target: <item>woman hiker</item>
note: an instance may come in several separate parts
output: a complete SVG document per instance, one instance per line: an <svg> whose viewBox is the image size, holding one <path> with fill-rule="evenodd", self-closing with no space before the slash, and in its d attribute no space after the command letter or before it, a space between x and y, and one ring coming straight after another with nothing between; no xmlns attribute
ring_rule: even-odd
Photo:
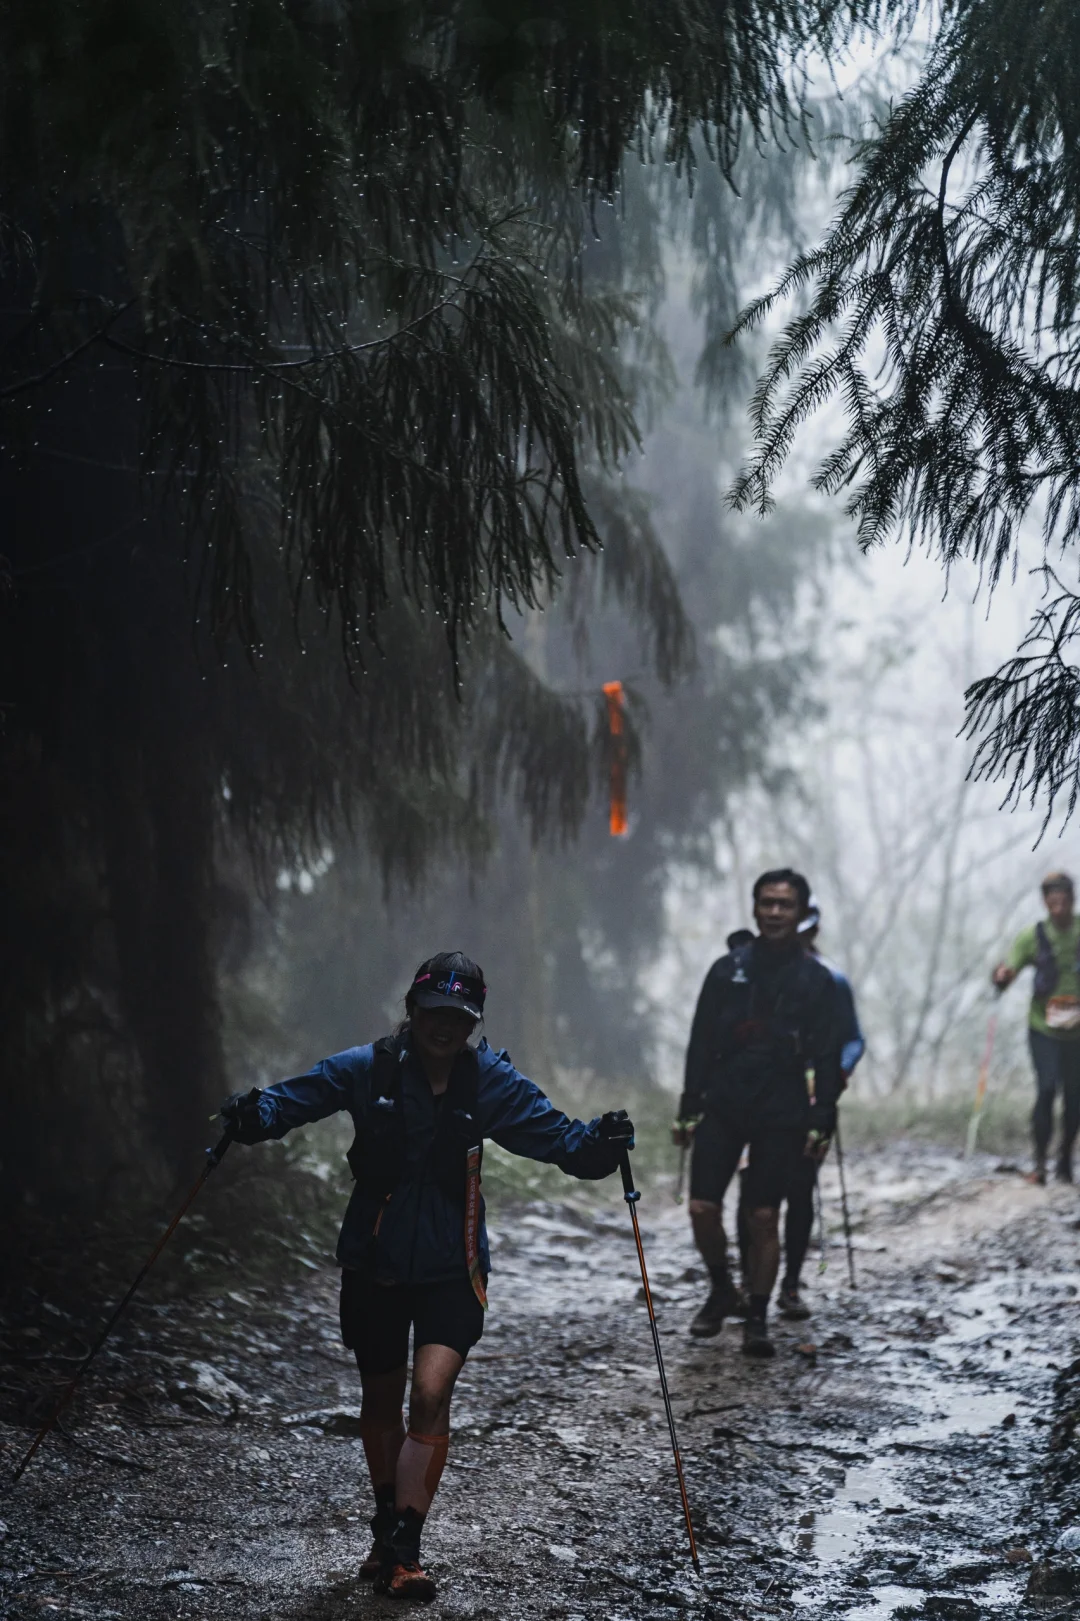
<svg viewBox="0 0 1080 1621"><path fill-rule="evenodd" d="M360 1574L395 1598L427 1601L435 1597L435 1583L420 1565L420 1535L446 1461L452 1391L468 1352L483 1332L489 1257L480 1184L481 1145L487 1136L512 1153L552 1164L576 1178L600 1179L617 1169L622 1148L633 1146L633 1126L625 1111L610 1112L586 1125L559 1112L534 1083L515 1070L507 1054L469 1040L482 1020L486 990L481 969L462 953L440 953L419 965L405 1000L406 1019L393 1035L322 1060L304 1075L230 1097L220 1111L236 1140L248 1144L282 1137L293 1128L347 1109L357 1130L348 1158L356 1183L341 1227L337 1255L342 1268L340 1314L343 1343L355 1353L362 1384L361 1433L375 1498L374 1544ZM402 1421L410 1327L413 1331L413 1371L407 1431Z"/></svg>

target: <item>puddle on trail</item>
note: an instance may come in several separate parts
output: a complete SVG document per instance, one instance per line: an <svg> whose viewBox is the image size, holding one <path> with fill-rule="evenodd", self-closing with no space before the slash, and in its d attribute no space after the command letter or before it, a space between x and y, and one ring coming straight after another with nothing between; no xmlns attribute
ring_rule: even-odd
<svg viewBox="0 0 1080 1621"><path fill-rule="evenodd" d="M1038 1300L1040 1313L1076 1300L1077 1273L1036 1274L1007 1271L974 1284L936 1289L928 1296L879 1302L876 1322L861 1345L877 1381L886 1378L892 1399L908 1416L874 1430L863 1447L867 1461L821 1470L818 1479L828 1495L801 1516L791 1547L813 1567L794 1596L798 1611L819 1610L822 1592L846 1581L866 1590L831 1611L847 1621L887 1621L897 1613L921 1611L928 1594L940 1583L958 1597L950 1568L986 1562L986 1545L1000 1541L1022 1497L1022 1487L1009 1484L1018 1474L1000 1473L991 1487L971 1475L971 1444L1013 1435L1017 1425L1029 1422L1032 1369L1048 1382L1054 1365L1038 1342L1039 1326L1025 1303ZM1022 1576L993 1575L989 1569L981 1582L973 1571L962 1592L987 1618L1016 1603ZM927 1345L900 1343L900 1322L928 1324Z"/></svg>
<svg viewBox="0 0 1080 1621"><path fill-rule="evenodd" d="M894 1584L883 1584L870 1588L865 1600L844 1611L844 1621L889 1621L899 1612L922 1611L926 1594L924 1589ZM981 1615L991 1614L1005 1605L1015 1603L1016 1595L1016 1579L1009 1581L1002 1580L986 1583L965 1593L979 1606Z"/></svg>

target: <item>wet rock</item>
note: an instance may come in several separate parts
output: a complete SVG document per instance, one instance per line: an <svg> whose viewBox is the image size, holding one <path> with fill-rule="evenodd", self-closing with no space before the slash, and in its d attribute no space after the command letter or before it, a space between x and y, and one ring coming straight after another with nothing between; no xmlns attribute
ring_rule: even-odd
<svg viewBox="0 0 1080 1621"><path fill-rule="evenodd" d="M339 1407L314 1409L289 1415L281 1421L288 1427L312 1432L317 1431L326 1436L350 1438L359 1438L361 1433L360 1424L360 1412L358 1408Z"/></svg>
<svg viewBox="0 0 1080 1621"><path fill-rule="evenodd" d="M1046 1561L1033 1564L1025 1590L1028 1597L1068 1597L1080 1593L1080 1571L1069 1565Z"/></svg>
<svg viewBox="0 0 1080 1621"><path fill-rule="evenodd" d="M1004 1556L1006 1561L1011 1564L1029 1563L1033 1562L1033 1556L1028 1548L1021 1546L1016 1546L1007 1550Z"/></svg>
<svg viewBox="0 0 1080 1621"><path fill-rule="evenodd" d="M235 1417L241 1410L260 1404L247 1391L210 1363L197 1361L190 1363L190 1379L169 1381L166 1386L169 1396L187 1410L223 1418Z"/></svg>
<svg viewBox="0 0 1080 1621"><path fill-rule="evenodd" d="M993 1559L959 1564L949 1568L946 1574L948 1581L965 1585L976 1585L989 1579L1000 1569L999 1562Z"/></svg>
<svg viewBox="0 0 1080 1621"><path fill-rule="evenodd" d="M957 1596L936 1594L928 1596L924 1602L922 1612L926 1617L943 1618L947 1621L963 1621L963 1618L979 1616L981 1612L975 1601L963 1596Z"/></svg>
<svg viewBox="0 0 1080 1621"><path fill-rule="evenodd" d="M160 1584L163 1589L176 1589L189 1590L198 1583L198 1578L190 1569L182 1568L167 1572L162 1579Z"/></svg>

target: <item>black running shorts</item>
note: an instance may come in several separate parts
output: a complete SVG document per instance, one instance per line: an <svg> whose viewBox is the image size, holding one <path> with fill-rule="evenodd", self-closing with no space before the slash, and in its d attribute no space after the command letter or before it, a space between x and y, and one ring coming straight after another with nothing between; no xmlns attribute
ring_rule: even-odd
<svg viewBox="0 0 1080 1621"><path fill-rule="evenodd" d="M716 1115L706 1114L694 1132L690 1185L690 1198L721 1204L745 1147L750 1149L743 1194L747 1209L778 1208L798 1182L807 1136L807 1131L770 1127L753 1131L748 1136L746 1127Z"/></svg>
<svg viewBox="0 0 1080 1621"><path fill-rule="evenodd" d="M446 1345L464 1358L482 1336L485 1314L467 1275L450 1281L418 1285L380 1284L367 1274L344 1268L341 1281L340 1316L343 1344L354 1352L360 1374L382 1375L408 1364L409 1334L412 1327L414 1354L424 1344Z"/></svg>

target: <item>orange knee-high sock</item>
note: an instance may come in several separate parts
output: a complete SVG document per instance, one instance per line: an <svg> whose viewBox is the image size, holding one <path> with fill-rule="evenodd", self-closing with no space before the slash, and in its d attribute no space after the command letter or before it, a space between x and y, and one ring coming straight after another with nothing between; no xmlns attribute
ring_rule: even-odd
<svg viewBox="0 0 1080 1621"><path fill-rule="evenodd" d="M426 1514L437 1489L446 1461L449 1443L449 1434L434 1436L421 1434L410 1427L398 1458L396 1481L396 1507L399 1512L409 1507L421 1515Z"/></svg>
<svg viewBox="0 0 1080 1621"><path fill-rule="evenodd" d="M387 1495L392 1504L393 1498L384 1490L395 1483L398 1460L405 1438L404 1416L399 1414L394 1420L361 1418L360 1432L371 1479L378 1500Z"/></svg>

